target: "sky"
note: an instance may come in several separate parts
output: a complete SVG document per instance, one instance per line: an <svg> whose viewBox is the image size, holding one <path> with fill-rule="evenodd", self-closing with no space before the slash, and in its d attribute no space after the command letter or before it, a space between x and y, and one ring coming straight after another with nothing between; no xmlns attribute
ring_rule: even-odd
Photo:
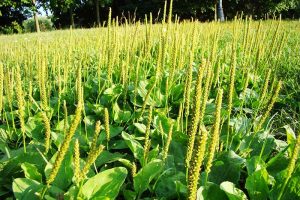
<svg viewBox="0 0 300 200"><path fill-rule="evenodd" d="M43 17L47 16L46 13L46 12L43 7L41 7L37 10L39 11L39 16L43 16ZM51 11L50 10L47 11L49 16L50 14L51 16Z"/></svg>

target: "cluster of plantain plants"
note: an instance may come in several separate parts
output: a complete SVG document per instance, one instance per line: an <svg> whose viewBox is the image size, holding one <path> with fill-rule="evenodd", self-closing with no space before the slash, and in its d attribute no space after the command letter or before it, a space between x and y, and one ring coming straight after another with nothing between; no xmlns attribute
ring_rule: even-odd
<svg viewBox="0 0 300 200"><path fill-rule="evenodd" d="M285 82L275 75L286 53L288 36L292 23L278 20L260 21L237 18L232 22L218 22L202 23L195 21L180 21L178 17L172 18L172 10L167 16L165 8L163 20L161 24L154 24L151 14L145 16L144 22L119 23L118 19L108 17L107 26L88 30L82 29L0 37L0 199L129 199L202 199L206 200L265 199L280 200L300 198L300 168L299 157L300 139L289 124L279 124L284 129L274 129L275 107L282 101L281 90Z"/></svg>

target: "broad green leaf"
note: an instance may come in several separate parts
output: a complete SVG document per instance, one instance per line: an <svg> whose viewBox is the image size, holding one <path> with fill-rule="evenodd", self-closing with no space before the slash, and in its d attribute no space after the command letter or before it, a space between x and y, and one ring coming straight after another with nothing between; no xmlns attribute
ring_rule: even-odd
<svg viewBox="0 0 300 200"><path fill-rule="evenodd" d="M51 132L51 138L54 144L59 148L62 143L64 139L64 134L61 134L61 132Z"/></svg>
<svg viewBox="0 0 300 200"><path fill-rule="evenodd" d="M104 91L102 96L101 97L101 103L104 105L108 104L115 101L122 93L123 91L123 86L119 84L117 85L113 85L113 86L109 88Z"/></svg>
<svg viewBox="0 0 300 200"><path fill-rule="evenodd" d="M276 147L275 145L275 150L280 152L280 151L284 150L287 146L289 146L286 141L281 140L277 139L275 139L275 143Z"/></svg>
<svg viewBox="0 0 300 200"><path fill-rule="evenodd" d="M36 192L40 192L42 190L43 186L43 185L38 182L37 181L26 178L16 178L18 179L14 179L12 186L13 191L16 199L29 200L33 200L37 199L38 200L39 198L36 194Z"/></svg>
<svg viewBox="0 0 300 200"><path fill-rule="evenodd" d="M221 183L220 185L220 189L224 191L229 199L230 200L247 200L247 196L245 195L243 191L235 187L235 185L231 182L226 181L226 182Z"/></svg>
<svg viewBox="0 0 300 200"><path fill-rule="evenodd" d="M42 176L39 172L36 166L32 164L26 162L21 164L21 167L23 170L26 178L34 180L41 182L42 178Z"/></svg>
<svg viewBox="0 0 300 200"><path fill-rule="evenodd" d="M263 131L265 132L260 132L255 135L256 136L250 135L246 136L242 141L240 147L240 151L243 152L248 151L250 147L251 150L250 157L257 156L263 155L261 157L264 161L269 158L269 156L272 152L276 144L275 145L275 140L274 136L270 135L268 131Z"/></svg>
<svg viewBox="0 0 300 200"><path fill-rule="evenodd" d="M122 127L110 125L109 128L110 126L110 139L120 134L124 128ZM99 140L101 141L106 140L106 135L104 130L102 131L101 132L98 139Z"/></svg>
<svg viewBox="0 0 300 200"><path fill-rule="evenodd" d="M270 175L271 174L272 176L276 176L279 172L283 170L287 167L289 162L288 158L284 155L286 151L287 151L289 146L285 146L287 147L284 149L275 156L270 159L267 164L267 169Z"/></svg>
<svg viewBox="0 0 300 200"><path fill-rule="evenodd" d="M230 152L223 152L216 160L213 164L211 171L208 177L209 181L214 183L219 184L225 181L229 181L234 183L237 184L240 179L241 167L245 162L245 160L232 151L228 151Z"/></svg>
<svg viewBox="0 0 300 200"><path fill-rule="evenodd" d="M136 192L136 193L140 194L144 192L148 188L150 183L161 171L163 167L163 163L162 160L156 159L148 163L138 172L134 178L134 188Z"/></svg>
<svg viewBox="0 0 300 200"><path fill-rule="evenodd" d="M253 156L255 157L252 157L246 161L246 165L248 173L248 175L250 175L254 173L254 172L262 169L266 167L266 165L264 161L257 156Z"/></svg>
<svg viewBox="0 0 300 200"><path fill-rule="evenodd" d="M268 198L269 192L268 184L269 176L267 171L265 168L259 169L261 170L256 171L249 176L247 177L246 182L245 188L246 188L250 196L250 199L253 200L263 200Z"/></svg>
<svg viewBox="0 0 300 200"><path fill-rule="evenodd" d="M250 126L249 127L250 123L251 120L244 116L239 116L230 120L230 126L233 126L235 133L236 134L242 134L247 132Z"/></svg>
<svg viewBox="0 0 300 200"><path fill-rule="evenodd" d="M140 131L138 132L145 133L146 131L146 125L139 123L133 123L133 125Z"/></svg>
<svg viewBox="0 0 300 200"><path fill-rule="evenodd" d="M88 115L84 117L83 120L83 121L86 126L90 126L94 127L95 123L96 123L96 119L94 115Z"/></svg>
<svg viewBox="0 0 300 200"><path fill-rule="evenodd" d="M290 126L289 125L285 125L284 127L286 131L287 141L288 145L290 145L290 148L288 150L289 156L291 156L293 152L294 145L296 140L296 136L294 132Z"/></svg>
<svg viewBox="0 0 300 200"><path fill-rule="evenodd" d="M169 171L165 171L163 175L160 177L155 186L155 193L159 198L176 199L180 199L179 195L180 191L179 191L176 183L181 182L181 183L185 183L185 174L182 172L176 172L175 170L171 170L171 168Z"/></svg>
<svg viewBox="0 0 300 200"><path fill-rule="evenodd" d="M52 185L47 191L48 195L49 195L54 198L57 199L61 198L64 194L66 192L61 189L57 187Z"/></svg>
<svg viewBox="0 0 300 200"><path fill-rule="evenodd" d="M102 172L101 172L93 177L90 178L82 187L82 194L88 199L115 199L118 195L120 189L126 178L127 174L128 173L126 168L122 167L117 167L115 168L109 169Z"/></svg>
<svg viewBox="0 0 300 200"><path fill-rule="evenodd" d="M118 120L115 121L119 123L125 122L128 122L131 118L131 112L127 110L121 110L118 117Z"/></svg>
<svg viewBox="0 0 300 200"><path fill-rule="evenodd" d="M286 189L282 199L300 199L300 165L298 161L298 169L293 175L289 181Z"/></svg>
<svg viewBox="0 0 300 200"><path fill-rule="evenodd" d="M8 159L4 158L2 159L0 163L0 169L1 167L0 174L0 186L7 185L5 184L10 184L11 186L11 177L19 177L22 169L21 168L21 164L25 162L27 162L33 164L37 167L38 171L43 171L44 168L46 164L46 162L42 157L40 153L38 153L36 149L37 148L42 149L44 148L36 145L36 148L35 148L30 144L27 149L27 153L23 153L23 148L17 149L19 150L10 151L10 156L12 157Z"/></svg>
<svg viewBox="0 0 300 200"><path fill-rule="evenodd" d="M123 191L123 195L125 199L126 200L131 200L136 199L136 193L133 191L129 190L125 190Z"/></svg>
<svg viewBox="0 0 300 200"><path fill-rule="evenodd" d="M70 124L73 120L74 119L74 115L69 115L67 118L67 122L65 125L65 119L62 120L57 123L55 129L56 130L63 133L65 128L68 130L70 126Z"/></svg>
<svg viewBox="0 0 300 200"><path fill-rule="evenodd" d="M145 102L145 98L147 94L149 88L146 87L150 87L153 83L151 81L145 80L144 81L140 81L139 84L139 88L138 86L137 91L139 95L140 96L142 97ZM154 101L151 96L149 96L146 103L148 105L155 105L156 101L155 103L155 99Z"/></svg>
<svg viewBox="0 0 300 200"><path fill-rule="evenodd" d="M148 162L154 159L158 158L159 150L159 145L156 146L156 147L151 150L148 154L147 162Z"/></svg>
<svg viewBox="0 0 300 200"><path fill-rule="evenodd" d="M119 116L119 113L121 109L120 108L117 102L113 103L112 109L113 111L113 117L114 121L118 120Z"/></svg>
<svg viewBox="0 0 300 200"><path fill-rule="evenodd" d="M293 200L300 199L300 164L299 161L295 168L294 172L288 182L282 194L281 200ZM270 199L273 200L277 200L282 189L287 176L287 169L277 174L276 179L276 183L274 187L272 189L270 195Z"/></svg>
<svg viewBox="0 0 300 200"><path fill-rule="evenodd" d="M118 160L119 159L124 157L125 156L117 152L115 153L111 153L108 151L103 151L98 157L95 162L96 164L96 166L100 166L104 164L113 162Z"/></svg>
<svg viewBox="0 0 300 200"><path fill-rule="evenodd" d="M56 200L56 199L48 195L45 195L44 198L46 200Z"/></svg>
<svg viewBox="0 0 300 200"><path fill-rule="evenodd" d="M34 140L39 141L43 141L44 139L44 135L40 133L42 133L44 128L41 116L38 114L33 117L29 117L27 122L25 126L26 130L26 132L29 132Z"/></svg>
<svg viewBox="0 0 300 200"><path fill-rule="evenodd" d="M127 149L128 147L128 146L125 141L124 139L121 139L113 141L110 143L110 150L113 150L111 149L116 150Z"/></svg>
<svg viewBox="0 0 300 200"><path fill-rule="evenodd" d="M126 143L128 147L129 147L133 154L135 158L139 160L142 165L144 159L143 158L143 154L144 150L142 146L138 141L134 140L134 138L132 136L125 132L122 132L122 136Z"/></svg>
<svg viewBox="0 0 300 200"><path fill-rule="evenodd" d="M182 163L182 162L185 158L186 150L186 142L181 142L185 140L186 139L176 138L175 134L178 135L183 133L181 132L175 132L174 137L172 137L172 141L170 145L168 153L168 156L167 161L169 157L173 159L173 163L178 171L179 170L185 171L185 167ZM184 134L184 138L185 137L188 135ZM182 141L177 141L180 140Z"/></svg>
<svg viewBox="0 0 300 200"><path fill-rule="evenodd" d="M165 114L166 113L161 113L159 112L154 118L153 123L156 128L156 130L157 128L158 130L161 123L163 133L161 133L158 135L163 134L164 137L167 137L167 133L169 132L170 124L175 122L173 121L175 120L170 119L172 118L167 118Z"/></svg>
<svg viewBox="0 0 300 200"><path fill-rule="evenodd" d="M184 199L186 198L187 190L187 185L180 181L175 181L176 186L176 190L178 193L179 198L177 199Z"/></svg>
<svg viewBox="0 0 300 200"><path fill-rule="evenodd" d="M210 182L206 182L208 183L204 186L202 186L198 189L197 194L197 200L224 200L228 199L226 193L222 190L221 190L219 185Z"/></svg>
<svg viewBox="0 0 300 200"><path fill-rule="evenodd" d="M237 149L240 144L244 136L248 131L251 127L251 120L244 116L237 116L237 117L230 119L230 127L232 127L232 136L231 149ZM226 131L227 133L227 130ZM226 136L227 138L227 135Z"/></svg>
<svg viewBox="0 0 300 200"><path fill-rule="evenodd" d="M65 200L75 200L77 195L78 195L79 188L75 186L71 186L73 187L70 187L68 191L63 195L65 196L63 196Z"/></svg>
<svg viewBox="0 0 300 200"><path fill-rule="evenodd" d="M131 112L129 111L127 111L121 110L117 102L116 101L113 105L113 109L114 115L113 113L113 118L115 122L120 123L129 121L131 116Z"/></svg>
<svg viewBox="0 0 300 200"><path fill-rule="evenodd" d="M243 100L246 105L252 106L254 101L255 103L258 100L259 96L255 90L247 88L245 91L245 93L241 93L239 97L240 100Z"/></svg>
<svg viewBox="0 0 300 200"><path fill-rule="evenodd" d="M120 158L120 159L117 160L124 165L126 167L130 168L132 166L132 162L131 164L130 160Z"/></svg>
<svg viewBox="0 0 300 200"><path fill-rule="evenodd" d="M176 84L175 86L171 88L170 94L172 97L172 101L177 103L181 101L182 101L184 89L184 85L182 84Z"/></svg>
<svg viewBox="0 0 300 200"><path fill-rule="evenodd" d="M63 189L63 190L68 188L68 187L72 182L73 173L72 162L72 151L68 151L66 154L64 159L60 167L55 179L52 184L53 186L57 186L59 188ZM47 178L48 178L52 170L57 154L58 153L55 153L48 164L46 165L45 170L45 174Z"/></svg>

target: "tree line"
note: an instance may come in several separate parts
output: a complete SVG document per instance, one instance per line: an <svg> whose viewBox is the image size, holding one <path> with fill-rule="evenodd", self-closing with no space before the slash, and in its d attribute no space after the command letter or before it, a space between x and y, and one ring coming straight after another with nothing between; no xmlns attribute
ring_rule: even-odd
<svg viewBox="0 0 300 200"><path fill-rule="evenodd" d="M5 32L2 30L10 29L14 32L18 32L22 27L25 20L29 18L33 18L35 23L36 31L39 31L39 25L38 14L41 7L51 19L55 28L78 27L91 27L103 25L108 16L109 8L112 8L112 17L118 17L122 23L125 19L132 21L145 19L145 15L151 13L154 21L159 21L162 19L164 7L168 8L169 0L1 0L0 5L0 32ZM188 19L193 18L202 21L206 21L218 19L222 21L226 19L232 19L235 15L251 16L255 19L277 16L281 14L282 18L287 18L291 19L300 17L300 1L298 0L208 0L173 0L173 14L178 16L181 19Z"/></svg>

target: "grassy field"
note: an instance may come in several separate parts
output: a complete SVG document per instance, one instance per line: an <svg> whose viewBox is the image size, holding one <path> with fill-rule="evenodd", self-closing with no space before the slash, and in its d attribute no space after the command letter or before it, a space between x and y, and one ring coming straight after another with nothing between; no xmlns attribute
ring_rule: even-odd
<svg viewBox="0 0 300 200"><path fill-rule="evenodd" d="M261 199L284 200L300 198L300 167L299 156L300 140L299 133L300 89L300 23L296 21L266 21L238 20L223 23L175 22L152 24L148 17L148 22L117 25L116 20L108 20L107 28L69 30L32 34L0 36L0 199L127 199L199 199L210 200Z"/></svg>

